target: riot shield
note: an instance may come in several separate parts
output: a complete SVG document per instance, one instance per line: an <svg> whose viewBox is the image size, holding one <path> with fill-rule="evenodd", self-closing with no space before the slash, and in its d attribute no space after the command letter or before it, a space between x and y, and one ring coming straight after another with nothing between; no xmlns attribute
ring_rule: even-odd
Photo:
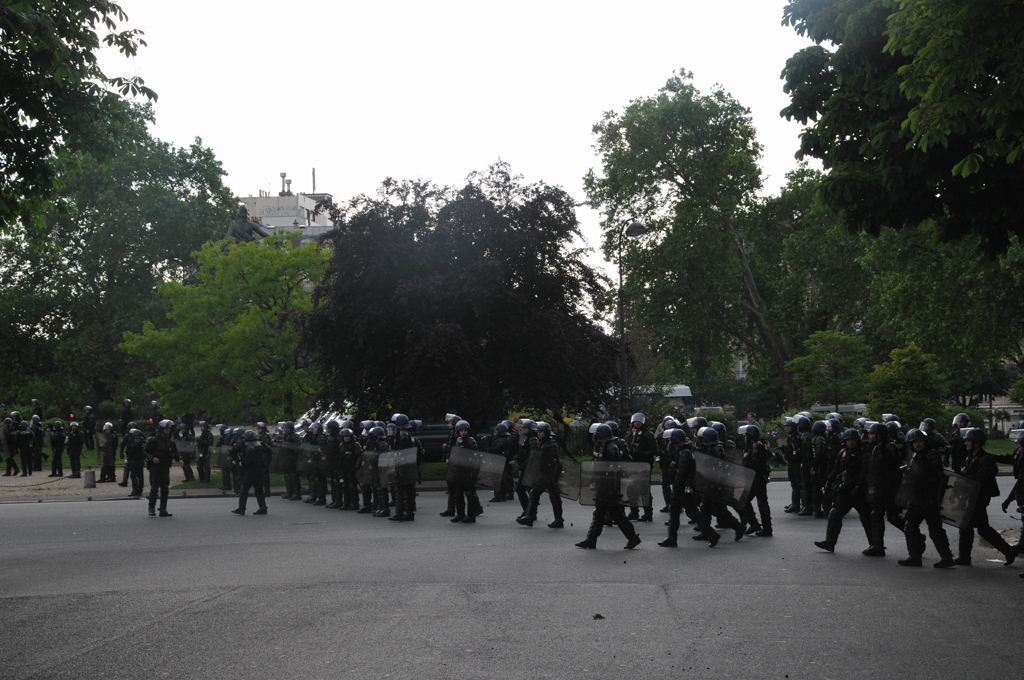
<svg viewBox="0 0 1024 680"><path fill-rule="evenodd" d="M363 485L368 485L373 486L379 483L378 462L381 452L376 451L364 450L361 456L360 466L358 470L359 483Z"/></svg>
<svg viewBox="0 0 1024 680"><path fill-rule="evenodd" d="M730 448L723 447L726 460L727 460L734 464L742 466L743 456L743 450L738 446L734 446Z"/></svg>
<svg viewBox="0 0 1024 680"><path fill-rule="evenodd" d="M912 509L921 513L926 513L934 511L939 501L936 482L924 474L924 463L917 460L916 454L912 453L903 475L900 487L894 500L897 506L906 509Z"/></svg>
<svg viewBox="0 0 1024 680"><path fill-rule="evenodd" d="M389 487L395 485L415 484L417 477L417 448L407 448L393 451L381 452L378 459L378 466L379 482L381 487Z"/></svg>
<svg viewBox="0 0 1024 680"><path fill-rule="evenodd" d="M175 442L178 455L188 457L194 457L196 452L196 441L194 440L182 439Z"/></svg>
<svg viewBox="0 0 1024 680"><path fill-rule="evenodd" d="M503 455L458 447L453 447L449 457L446 478L447 483L463 486L472 486L479 489L499 490L502 482L506 460Z"/></svg>
<svg viewBox="0 0 1024 680"><path fill-rule="evenodd" d="M522 484L529 488L534 488L545 489L551 486L555 479L556 470L551 467L541 456L539 450L531 452L527 461L521 480Z"/></svg>
<svg viewBox="0 0 1024 680"><path fill-rule="evenodd" d="M1021 434L1024 433L1024 429L1011 429L1007 434L1007 439L1012 442L1016 442L1017 437Z"/></svg>
<svg viewBox="0 0 1024 680"><path fill-rule="evenodd" d="M951 471L945 469L946 481L944 493L942 500L941 515L943 522L958 528L970 522L980 490L980 483Z"/></svg>
<svg viewBox="0 0 1024 680"><path fill-rule="evenodd" d="M43 446L48 449L52 450L52 430L45 430L43 437Z"/></svg>
<svg viewBox="0 0 1024 680"><path fill-rule="evenodd" d="M585 461L580 464L580 492L579 501L581 505L622 505L634 507L642 507L650 502L651 468L646 463L597 461Z"/></svg>
<svg viewBox="0 0 1024 680"><path fill-rule="evenodd" d="M112 434L105 432L96 432L97 454L97 459L100 465L114 465L115 461L114 442Z"/></svg>
<svg viewBox="0 0 1024 680"><path fill-rule="evenodd" d="M562 468L558 480L559 495L571 501L579 500L581 493L581 462L562 455L560 462Z"/></svg>
<svg viewBox="0 0 1024 680"><path fill-rule="evenodd" d="M8 442L7 431L7 427L0 425L0 450L5 458L10 458L12 456L13 446Z"/></svg>
<svg viewBox="0 0 1024 680"><path fill-rule="evenodd" d="M235 467L230 455L231 446L224 444L216 447L218 459L217 467L221 470L231 470Z"/></svg>
<svg viewBox="0 0 1024 680"><path fill-rule="evenodd" d="M291 442L277 441L279 442L273 442L271 448L272 454L269 468L271 472L278 473L290 473L295 472L296 468L299 449L299 445Z"/></svg>
<svg viewBox="0 0 1024 680"><path fill-rule="evenodd" d="M296 464L296 471L302 475L308 475L315 474L318 468L321 454L319 447L313 444L304 443L299 445L299 449Z"/></svg>
<svg viewBox="0 0 1024 680"><path fill-rule="evenodd" d="M711 501L723 503L740 511L747 504L755 476L755 471L737 464L729 460L721 459L695 450L693 454L695 462L695 493Z"/></svg>

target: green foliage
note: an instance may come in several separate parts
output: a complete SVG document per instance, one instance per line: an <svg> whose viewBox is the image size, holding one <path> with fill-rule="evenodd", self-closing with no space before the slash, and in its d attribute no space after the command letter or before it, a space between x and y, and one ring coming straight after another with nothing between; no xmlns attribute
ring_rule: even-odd
<svg viewBox="0 0 1024 680"><path fill-rule="evenodd" d="M107 421L114 421L119 413L118 406L119 405L112 401L106 400L99 403L95 408L94 412L97 419L100 423Z"/></svg>
<svg viewBox="0 0 1024 680"><path fill-rule="evenodd" d="M820 158L827 172L820 191L828 206L841 215L847 229L878 235L884 226L898 229L933 222L941 241L976 235L984 251L995 255L1010 246L1009 235L1024 233L1019 217L1024 164L989 162L992 157L1017 158L1020 146L1020 111L1024 104L1019 48L1022 20L1020 4L982 0L792 0L785 6L783 22L816 43L789 58L782 75L791 101L781 114L804 124L799 155Z"/></svg>
<svg viewBox="0 0 1024 680"><path fill-rule="evenodd" d="M721 422L725 425L730 436L735 438L738 427L738 423L736 415L719 410L707 409L702 409L696 414L706 418L709 422L716 421ZM744 419L746 414L742 414Z"/></svg>
<svg viewBox="0 0 1024 680"><path fill-rule="evenodd" d="M1008 393L1009 400L1013 403L1020 404L1024 404L1024 377L1022 377L1013 384Z"/></svg>
<svg viewBox="0 0 1024 680"><path fill-rule="evenodd" d="M946 392L946 385L940 374L934 355L925 353L919 346L912 342L904 348L891 351L889 363L877 365L868 380L868 417L880 421L882 413L895 413L908 423L915 424L941 410L941 402Z"/></svg>
<svg viewBox="0 0 1024 680"><path fill-rule="evenodd" d="M70 207L65 197L54 200L54 188L61 186L58 158L65 161L83 152L104 162L133 144L123 131L131 126L131 117L122 104L124 96L142 95L155 100L156 94L139 78L109 78L97 65L97 52L102 46L115 47L128 58L136 55L138 47L145 44L140 30L118 30L117 23L128 19L118 4L105 0L1 0L0 5L0 70L3 86L0 90L0 157L4 166L0 178L0 234L20 224L38 244L45 235L41 214L49 208L61 212Z"/></svg>
<svg viewBox="0 0 1024 680"><path fill-rule="evenodd" d="M980 239L972 235L955 244L939 242L933 229L924 227L897 231L884 229L879 238L868 245L861 263L871 275L870 289L871 305L865 318L878 346L892 347L914 342L926 352L934 355L944 373L952 377L950 393L966 404L972 395L1005 392L1009 377L1001 367L1001 359L1020 356L1024 333L1024 249L1014 236L1009 248L994 260L987 259L980 251Z"/></svg>
<svg viewBox="0 0 1024 680"><path fill-rule="evenodd" d="M310 289L321 280L329 253L315 244L294 248L287 234L275 235L259 243L208 242L197 255L199 268L191 285L172 281L160 285L160 293L170 304L170 326L162 329L147 321L141 333L125 333L122 349L153 362L158 374L149 381L168 411L181 413L215 409L225 417L236 417L248 410L272 421L302 413L320 386L319 373L298 346L303 314L313 309Z"/></svg>
<svg viewBox="0 0 1024 680"><path fill-rule="evenodd" d="M574 244L580 236L574 200L560 188L522 182L505 163L497 163L484 173L473 173L461 190L446 189L424 182L386 182L376 197L359 196L344 211L335 207L332 216L340 226L332 234L335 250L324 282L316 291L317 306L308 326L307 343L325 373L324 402L352 402L362 413L404 412L434 419L451 410L476 423L507 413L514 404L539 412L591 412L605 399L616 356L615 344L592 317L602 304L600 278L584 261L585 251Z"/></svg>
<svg viewBox="0 0 1024 680"><path fill-rule="evenodd" d="M807 335L816 330L850 328L861 310L866 282L855 261L862 251L858 241L837 230L837 221L814 203L818 175L804 168L789 175L789 184L779 197L758 198L760 149L748 110L720 88L703 95L691 84L692 75L681 70L655 96L632 101L621 113L609 112L594 128L602 164L600 176L592 170L584 180L590 203L603 212L604 252L609 259L623 258L625 272L625 298L645 327L659 336L661 352L675 363L675 371L703 398L725 393L731 385L731 366L737 354L744 353L759 378L774 373L791 405L803 400L786 367ZM621 237L623 225L638 218L648 226L648 234L636 242Z"/></svg>
<svg viewBox="0 0 1024 680"><path fill-rule="evenodd" d="M8 370L0 374L1 393L67 406L117 399L143 384L152 366L127 357L118 347L124 331L141 331L145 319L163 319L168 305L156 292L159 281L190 279L196 268L190 253L207 241L222 235L235 203L222 181L224 173L215 155L197 139L190 147L177 148L150 136L147 127L153 119L149 108L135 107L128 110L126 133L134 149L117 153L105 164L86 154L60 165L60 198L73 212L51 210L44 215L49 240L44 248L33 247L30 234L19 226L0 238L0 321L8 331L0 336L0 350L8 359Z"/></svg>
<svg viewBox="0 0 1024 680"><path fill-rule="evenodd" d="M952 174L967 177L978 172L983 164L1003 160L1008 164L1019 160L1024 148L1024 51L1020 48L1024 31L1024 4L1000 0L903 0L888 19L888 52L912 58L912 62L900 68L901 90L913 104L903 125L913 134L908 143L926 152L935 147L948 148L953 137L970 135L973 149L951 168Z"/></svg>
<svg viewBox="0 0 1024 680"><path fill-rule="evenodd" d="M794 378L804 391L804 396L808 403L818 403L838 406L858 399L864 395L870 359L870 350L860 336L844 334L832 331L819 331L812 334L804 343L807 354L787 363L787 369L793 372Z"/></svg>

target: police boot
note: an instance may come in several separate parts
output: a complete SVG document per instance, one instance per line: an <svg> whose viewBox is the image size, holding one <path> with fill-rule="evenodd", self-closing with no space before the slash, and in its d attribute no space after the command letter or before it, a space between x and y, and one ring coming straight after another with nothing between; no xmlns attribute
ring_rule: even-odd
<svg viewBox="0 0 1024 680"><path fill-rule="evenodd" d="M483 508L477 496L469 496L467 500L468 501L467 510L467 516L474 518L484 513Z"/></svg>
<svg viewBox="0 0 1024 680"><path fill-rule="evenodd" d="M440 516L445 517L452 517L456 515L455 508L455 491L450 490L447 497L447 506L446 510L440 513Z"/></svg>
<svg viewBox="0 0 1024 680"><path fill-rule="evenodd" d="M631 508L627 517L628 521L640 521L639 508L635 507L631 507Z"/></svg>
<svg viewBox="0 0 1024 680"><path fill-rule="evenodd" d="M880 522L872 516L871 521L871 546L861 553L866 556L876 556L881 557L885 556L884 537L884 517Z"/></svg>
<svg viewBox="0 0 1024 680"><path fill-rule="evenodd" d="M454 496L455 514L450 521L453 523L458 523L465 519L466 515L466 504L464 495L461 493L455 493Z"/></svg>
<svg viewBox="0 0 1024 680"><path fill-rule="evenodd" d="M624 547L624 549L631 550L640 544L641 540L631 523L627 520L618 523L620 529L627 538L627 543Z"/></svg>
<svg viewBox="0 0 1024 680"><path fill-rule="evenodd" d="M595 549L597 539L602 533L604 523L603 520L597 518L595 512L595 517L593 518L585 540L575 544L577 547L585 549Z"/></svg>

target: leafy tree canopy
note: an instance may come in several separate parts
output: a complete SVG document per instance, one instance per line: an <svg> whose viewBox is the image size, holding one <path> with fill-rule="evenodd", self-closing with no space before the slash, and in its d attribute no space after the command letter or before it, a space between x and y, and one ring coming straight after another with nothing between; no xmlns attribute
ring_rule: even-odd
<svg viewBox="0 0 1024 680"><path fill-rule="evenodd" d="M883 227L898 229L933 222L939 237L946 241L974 234L987 253L999 253L1010 245L1009 235L1024 233L1019 217L1024 207L1024 164L1017 162L1020 146L1020 111L1024 104L1019 48L1024 9L1019 2L975 0L792 0L785 8L783 22L816 43L789 58L782 75L792 102L781 114L805 124L799 155L820 158L827 172L820 190L828 205L841 214L848 229L878 235Z"/></svg>
<svg viewBox="0 0 1024 680"><path fill-rule="evenodd" d="M864 397L870 359L870 350L861 336L844 334L833 331L816 331L804 343L806 354L789 362L786 367L794 373L794 377L804 390L804 396L807 401L837 406Z"/></svg>
<svg viewBox="0 0 1024 680"><path fill-rule="evenodd" d="M655 96L632 101L621 113L609 112L594 128L602 163L601 174L591 171L585 179L589 201L604 213L605 253L609 259L617 258L621 247L625 271L625 298L649 331L661 337L663 348L698 396L722 383L737 355L744 352L759 375L778 374L789 404L802 404L802 397L786 366L810 332L830 328L848 330L862 312L866 280L856 262L862 249L857 239L840 232L836 221L816 204L814 196L819 177L805 168L790 174L790 183L778 198L761 199L755 194L761 185L759 165L760 150L748 110L720 88L703 95L692 85L690 73L677 72ZM621 238L623 225L636 218L646 223L649 233L637 242Z"/></svg>
<svg viewBox="0 0 1024 680"><path fill-rule="evenodd" d="M934 356L926 353L912 341L906 347L892 350L889 363L876 365L868 380L868 416L879 421L883 413L895 413L907 423L916 423L943 410L942 401L946 393L946 386L939 372L939 368Z"/></svg>
<svg viewBox="0 0 1024 680"><path fill-rule="evenodd" d="M169 301L171 325L162 329L147 321L141 333L125 333L123 348L154 363L158 374L149 381L170 412L216 411L230 418L250 411L274 419L301 414L320 387L319 372L298 345L304 313L312 310L312 287L320 281L329 253L315 244L294 248L287 234L279 234L258 243L208 242L197 255L199 268L191 285L172 280L160 285L160 294Z"/></svg>
<svg viewBox="0 0 1024 680"><path fill-rule="evenodd" d="M151 100L157 97L140 78L108 77L97 65L97 51L103 45L116 48L127 57L133 57L144 41L140 30L118 30L118 23L128 19L118 4L107 0L0 0L0 117L0 232L8 232L17 221L29 228L33 238L42 236L43 216L63 175L56 160L73 160L83 153L104 162L131 144L132 139L124 134L132 123L130 111L123 106L123 96L143 95Z"/></svg>
<svg viewBox="0 0 1024 680"><path fill-rule="evenodd" d="M107 399L116 399L144 385L150 366L130 358L117 348L125 331L141 331L144 319L164 320L167 304L157 293L157 283L168 280L189 280L197 265L190 254L205 242L222 235L235 203L222 181L224 171L212 152L197 139L190 147L177 148L150 136L146 125L153 117L149 108L132 107L124 112L131 149L122 150L104 165L88 154L79 154L70 162L57 164L61 186L58 197L68 210L51 209L43 214L48 239L44 247L34 246L24 225L16 225L0 239L0 322L10 331L0 336L0 349L8 359L9 370L0 376L0 384L10 400L28 388L47 403L84 400L95 405Z"/></svg>
<svg viewBox="0 0 1024 680"><path fill-rule="evenodd" d="M593 411L605 399L616 353L615 344L594 320L603 299L600 278L584 261L585 250L575 245L580 236L573 199L561 189L541 183L525 184L501 162L482 173L473 173L459 191L423 182L385 182L375 197L359 196L346 206L328 206L338 227L332 234L334 250L324 281L315 292L316 307L309 319L306 341L325 374L324 403L352 402L362 413L388 415L395 410L434 419L451 410L474 422L505 415L513 405L540 411Z"/></svg>

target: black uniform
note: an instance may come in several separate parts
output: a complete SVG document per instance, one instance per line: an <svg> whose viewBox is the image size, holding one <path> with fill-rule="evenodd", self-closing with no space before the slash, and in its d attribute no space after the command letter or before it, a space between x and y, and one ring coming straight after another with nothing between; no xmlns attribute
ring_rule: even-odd
<svg viewBox="0 0 1024 680"><path fill-rule="evenodd" d="M27 421L21 421L21 426L16 431L17 448L20 456L22 467L21 476L31 476L34 469L34 460L35 440L34 435L28 427Z"/></svg>
<svg viewBox="0 0 1024 680"><path fill-rule="evenodd" d="M191 467L193 452L183 448L179 454L179 458L184 475L184 482L195 481L195 475ZM195 441L194 431L186 429L184 430L178 429L179 441L184 441L191 442Z"/></svg>
<svg viewBox="0 0 1024 680"><path fill-rule="evenodd" d="M825 542L815 542L820 547L833 551L842 528L843 518L852 509L856 509L868 540L871 544L871 507L866 500L868 462L862 445L851 448L844 448L830 479L835 489L834 503L829 515Z"/></svg>
<svg viewBox="0 0 1024 680"><path fill-rule="evenodd" d="M258 514L267 514L263 483L263 475L265 459L258 442L242 441L237 446L238 456L242 479L239 494L239 504L235 514L244 514L246 506L249 490L253 488L259 508Z"/></svg>
<svg viewBox="0 0 1024 680"><path fill-rule="evenodd" d="M117 433L112 430L108 433L110 438L109 444L100 447L98 453L101 465L99 482L116 482L116 463L115 452L117 451L119 439Z"/></svg>
<svg viewBox="0 0 1024 680"><path fill-rule="evenodd" d="M353 435L347 443L342 436L340 447L341 481L343 488L343 504L341 509L363 512L360 508L360 497L358 479L358 470L361 460L363 448ZM364 512L369 512L369 504Z"/></svg>
<svg viewBox="0 0 1024 680"><path fill-rule="evenodd" d="M63 429L55 429L51 431L51 476L56 477L63 477L63 456L66 443L66 436Z"/></svg>
<svg viewBox="0 0 1024 680"><path fill-rule="evenodd" d="M42 472L42 465L44 457L44 451L45 431L41 421L33 421L30 428L33 435L33 471Z"/></svg>
<svg viewBox="0 0 1024 680"><path fill-rule="evenodd" d="M648 464L652 469L659 452L656 436L645 425L639 430L631 430L629 450L633 461ZM632 507L629 514L628 519L649 522L653 520L653 498L644 507L644 513L642 519L639 514L639 508Z"/></svg>
<svg viewBox="0 0 1024 680"><path fill-rule="evenodd" d="M674 463L668 472L673 476L673 498L669 508L668 535L666 539L658 544L664 547L676 547L681 512L685 511L686 516L696 524L700 535L708 539L712 547L719 541L720 535L712 526L710 522L699 510L699 498L694 492L696 467L691 442L687 440L680 443L670 443L667 452Z"/></svg>
<svg viewBox="0 0 1024 680"><path fill-rule="evenodd" d="M309 488L309 495L304 502L325 507L327 487L325 471L323 465L322 450L327 438L319 430L315 431L309 429L303 438L303 443L315 447L317 451L313 454L312 469L308 476Z"/></svg>
<svg viewBox="0 0 1024 680"><path fill-rule="evenodd" d="M12 422L11 426L4 425L7 445L6 462L6 470L4 476L18 475L20 471L17 460L19 454L17 440L18 442L17 426Z"/></svg>
<svg viewBox="0 0 1024 680"><path fill-rule="evenodd" d="M906 513L904 530L909 556L908 560L900 560L902 566L920 566L925 546L925 540L920 531L920 523L925 522L928 527L929 535L937 551L944 561L952 562L952 554L941 518L941 501L945 489L946 477L943 471L941 453L927 448L921 451L914 451L913 456L904 474L915 476L921 480L919 495L910 499Z"/></svg>
<svg viewBox="0 0 1024 680"><path fill-rule="evenodd" d="M144 455L150 475L149 513L152 517L155 513L158 494L160 502L160 516L171 516L167 511L167 503L169 491L170 470L176 454L175 446L171 438L162 431L158 431L158 433L147 441L144 450Z"/></svg>
<svg viewBox="0 0 1024 680"><path fill-rule="evenodd" d="M416 501L415 482L403 484L396 484L393 489L395 497L396 514L392 519L399 521L413 521L416 508ZM419 455L421 447L417 439L406 429L399 429L394 438L395 448L400 449L416 448ZM468 496L471 492L478 512L467 516L467 521L472 522L476 516L482 513L479 502L476 498L475 490L463 490ZM475 448L475 440L473 446L468 448Z"/></svg>
<svg viewBox="0 0 1024 680"><path fill-rule="evenodd" d="M585 540L576 544L578 547L592 549L596 548L596 541L602 532L605 524L606 517L610 517L613 523L617 525L628 540L625 549L632 549L641 542L633 526L626 517L622 506L618 504L617 498L605 498L597 497L591 524ZM595 460L612 462L627 459L621 452L615 440L609 440L599 444L595 452ZM533 496L531 492L531 508Z"/></svg>
<svg viewBox="0 0 1024 680"><path fill-rule="evenodd" d="M209 483L211 472L211 448L214 442L214 435L208 427L202 430L197 440L197 459L196 464L198 480L202 483Z"/></svg>
<svg viewBox="0 0 1024 680"><path fill-rule="evenodd" d="M526 517L529 505L529 489L522 482L526 467L532 448L538 445L536 433L532 431L522 431L519 436L514 436L515 442L513 455L518 467L519 473L514 489L522 508L522 513L519 517Z"/></svg>
<svg viewBox="0 0 1024 680"><path fill-rule="evenodd" d="M130 496L142 497L144 487L144 481L143 474L145 462L145 452L146 442L139 436L134 436L128 435L124 440L128 442L125 450L126 454L126 467L129 472L129 477L132 487Z"/></svg>
<svg viewBox="0 0 1024 680"><path fill-rule="evenodd" d="M67 437L67 448L69 457L71 472L70 478L80 478L81 474L81 465L80 460L84 445L85 439L84 435L79 427L70 428Z"/></svg>
<svg viewBox="0 0 1024 680"><path fill-rule="evenodd" d="M448 484L450 492L454 497L455 515L451 518L450 522L475 523L475 518L483 513L483 509L473 485ZM463 437L456 437L454 443L455 447L477 450L478 445L474 437L467 436Z"/></svg>
<svg viewBox="0 0 1024 680"><path fill-rule="evenodd" d="M726 504L710 497L703 497L700 503L700 511L708 521L714 516L718 527L732 529L735 533L735 540L740 540L744 534L746 528L744 523L733 515ZM726 459L724 448L720 442L704 448L703 453L721 459ZM699 540L703 540L703 536L699 534Z"/></svg>
<svg viewBox="0 0 1024 680"><path fill-rule="evenodd" d="M955 563L966 565L970 564L975 531L993 547L1004 555L1007 565L1011 564L1017 556L1017 549L1009 545L996 530L989 525L987 508L992 498L1000 494L996 477L998 470L995 458L982 448L975 448L966 458L961 474L977 481L980 485L977 501L969 521L959 528L959 555Z"/></svg>
<svg viewBox="0 0 1024 680"><path fill-rule="evenodd" d="M791 432L787 430L786 441L780 445L780 450L784 457L787 464L787 477L791 487L791 503L785 509L785 513L799 513L802 484L800 473L800 462L798 446L798 437L796 428L794 425Z"/></svg>
<svg viewBox="0 0 1024 680"><path fill-rule="evenodd" d="M94 414L90 412L86 414L82 424L82 430L84 438L84 444L86 449L91 450L95 450L96 448L94 437L96 428L96 419Z"/></svg>
<svg viewBox="0 0 1024 680"><path fill-rule="evenodd" d="M749 527L747 533L755 533L759 536L772 536L772 527L771 512L767 497L767 485L770 480L770 465L771 455L764 443L759 440L750 443L743 455L743 466L753 470L755 475L749 499L742 513L742 518ZM753 504L755 499L757 503L760 516L760 523L755 515Z"/></svg>
<svg viewBox="0 0 1024 680"><path fill-rule="evenodd" d="M440 515L444 517L454 517L456 514L456 485L446 482L447 488L447 508ZM449 430L447 442L443 445L444 455L444 461L447 462L452 447L455 446L458 435L454 428L454 422L449 422Z"/></svg>
<svg viewBox="0 0 1024 680"><path fill-rule="evenodd" d="M494 496L490 502L501 502L513 499L512 463L513 463L511 442L513 438L507 433L500 433L495 435L490 440L488 448L490 452L500 455L506 460L501 483L498 489L494 491Z"/></svg>
<svg viewBox="0 0 1024 680"><path fill-rule="evenodd" d="M869 443L870 451L868 458L866 479L867 487L866 499L871 508L869 543L871 547L864 553L873 556L884 556L884 536L886 519L902 531L906 527L899 508L895 505L895 497L901 482L901 468L904 462L902 450L897 444L880 440L873 444Z"/></svg>
<svg viewBox="0 0 1024 680"><path fill-rule="evenodd" d="M561 472L558 444L549 433L542 441L539 437L528 439L528 442L534 442L529 455L539 457L541 470L545 479L543 484L532 487L529 492L529 503L524 517L519 522L526 525L530 525L537 520L537 514L540 498L543 493L547 492L552 508L554 520L548 525L552 528L561 528L563 524L562 503L558 483ZM623 510L619 507L620 515Z"/></svg>

